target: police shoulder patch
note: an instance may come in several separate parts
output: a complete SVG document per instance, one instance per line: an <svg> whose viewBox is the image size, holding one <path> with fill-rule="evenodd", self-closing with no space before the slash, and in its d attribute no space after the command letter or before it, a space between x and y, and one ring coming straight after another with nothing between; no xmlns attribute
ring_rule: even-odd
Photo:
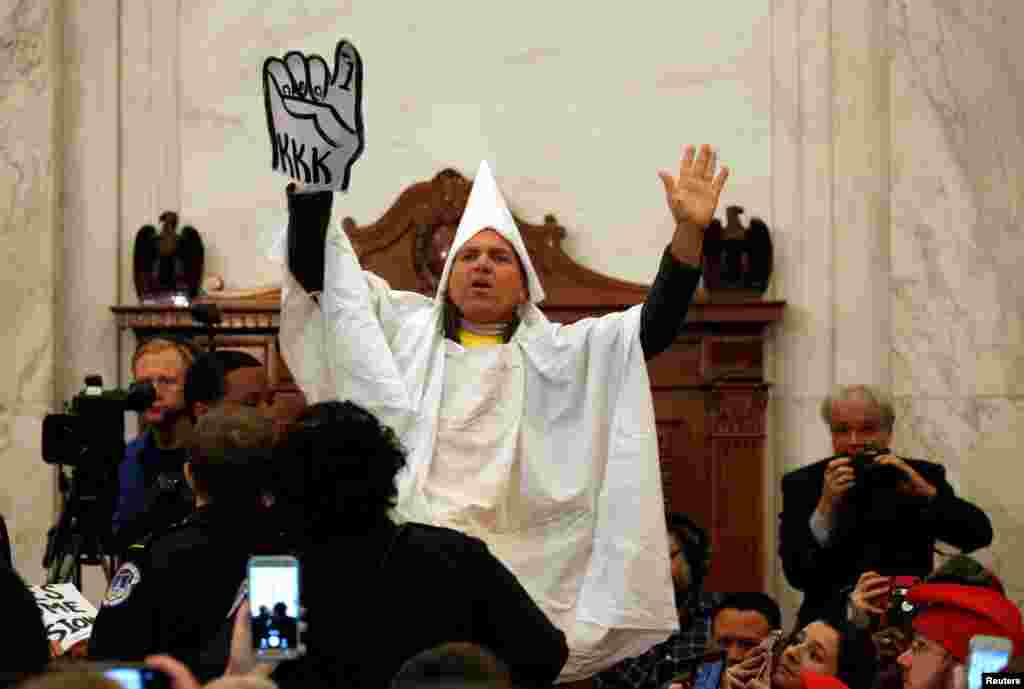
<svg viewBox="0 0 1024 689"><path fill-rule="evenodd" d="M131 562L127 562L120 567L112 579L102 603L103 607L110 607L118 605L126 601L141 580L141 572L137 565Z"/></svg>

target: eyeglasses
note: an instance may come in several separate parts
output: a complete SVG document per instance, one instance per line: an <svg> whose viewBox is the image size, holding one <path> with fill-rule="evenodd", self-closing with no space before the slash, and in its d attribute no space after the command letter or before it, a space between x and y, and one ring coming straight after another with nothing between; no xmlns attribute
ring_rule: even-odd
<svg viewBox="0 0 1024 689"><path fill-rule="evenodd" d="M136 382L140 384L150 384L155 387L170 388L178 387L181 383L180 379L176 377L164 376L156 376L158 377L146 378L139 378Z"/></svg>
<svg viewBox="0 0 1024 689"><path fill-rule="evenodd" d="M928 651L940 652L944 656L949 655L949 653L943 646L919 636L917 636L910 644L908 651L911 655L920 656Z"/></svg>
<svg viewBox="0 0 1024 689"><path fill-rule="evenodd" d="M881 432L883 429L880 423L872 423L868 422L855 428L845 424L838 424L831 426L831 433L838 435L846 435L855 432L860 435L875 434Z"/></svg>

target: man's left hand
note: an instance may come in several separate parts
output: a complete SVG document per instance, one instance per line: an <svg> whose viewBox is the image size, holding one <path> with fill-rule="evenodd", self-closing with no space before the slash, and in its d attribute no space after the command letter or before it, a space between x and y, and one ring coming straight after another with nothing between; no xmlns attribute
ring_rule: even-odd
<svg viewBox="0 0 1024 689"><path fill-rule="evenodd" d="M874 460L877 463L890 465L898 468L907 476L907 480L899 483L899 490L906 494L931 499L936 495L937 489L925 479L913 468L903 460L891 454L877 456Z"/></svg>
<svg viewBox="0 0 1024 689"><path fill-rule="evenodd" d="M713 218L721 192L729 175L729 168L723 165L717 172L717 155L709 145L703 144L698 155L694 146L690 145L685 148L677 179L665 171L658 172L665 189L666 199L677 226L672 242L672 251L678 260L699 265L704 231Z"/></svg>

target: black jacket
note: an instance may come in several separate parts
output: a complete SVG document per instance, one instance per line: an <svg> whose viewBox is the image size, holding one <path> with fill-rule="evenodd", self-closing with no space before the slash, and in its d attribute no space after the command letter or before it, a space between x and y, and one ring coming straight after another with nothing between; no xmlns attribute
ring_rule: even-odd
<svg viewBox="0 0 1024 689"><path fill-rule="evenodd" d="M309 650L305 658L280 665L273 678L283 688L350 687L385 689L403 663L418 653L448 642L472 642L487 648L508 664L514 684L521 687L549 686L557 676L569 655L564 634L547 619L512 573L490 553L482 541L450 529L410 523L398 528L388 520L361 532L339 535L301 554L303 600L308 628L303 640Z"/></svg>
<svg viewBox="0 0 1024 689"><path fill-rule="evenodd" d="M788 583L805 594L798 618L798 626L830 614L846 614L841 590L853 586L862 572L873 570L885 575L926 575L932 570L935 541L940 540L964 551L970 551L990 545L993 534L989 518L978 507L957 497L946 479L944 466L921 460L902 458L938 490L935 498L929 499L900 495L894 488L867 493L860 499L851 498L835 518L828 543L822 548L814 538L808 522L821 496L825 469L832 457L786 474L782 479L783 510L780 516L779 551Z"/></svg>
<svg viewBox="0 0 1024 689"><path fill-rule="evenodd" d="M230 614L246 575L248 558L253 547L247 534L259 532L259 526L249 519L243 526L235 514L220 513L211 505L199 509L184 520L129 548L127 559L113 578L95 621L90 641L90 656L99 659L138 661L152 653L167 653L186 663L202 677L212 677L223 671L227 653L222 651L214 667L202 667L207 649L230 631Z"/></svg>

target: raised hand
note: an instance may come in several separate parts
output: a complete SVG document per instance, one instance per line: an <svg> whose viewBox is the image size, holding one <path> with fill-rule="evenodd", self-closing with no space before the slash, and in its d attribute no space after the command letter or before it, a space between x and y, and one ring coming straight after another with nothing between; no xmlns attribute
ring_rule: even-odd
<svg viewBox="0 0 1024 689"><path fill-rule="evenodd" d="M361 107L363 75L362 60L354 46L343 39L337 44L333 72L320 56L291 51L282 58L270 57L263 64L264 93L268 127L271 139L273 168L316 189L344 190L348 188L351 167L364 149L364 126Z"/></svg>
<svg viewBox="0 0 1024 689"><path fill-rule="evenodd" d="M723 165L716 175L717 155L709 145L703 144L695 159L696 148L691 144L686 147L681 161L678 179L673 178L670 173L664 171L658 172L665 188L667 203L678 225L688 225L703 231L711 221L718 204L720 194L729 175L729 168Z"/></svg>

